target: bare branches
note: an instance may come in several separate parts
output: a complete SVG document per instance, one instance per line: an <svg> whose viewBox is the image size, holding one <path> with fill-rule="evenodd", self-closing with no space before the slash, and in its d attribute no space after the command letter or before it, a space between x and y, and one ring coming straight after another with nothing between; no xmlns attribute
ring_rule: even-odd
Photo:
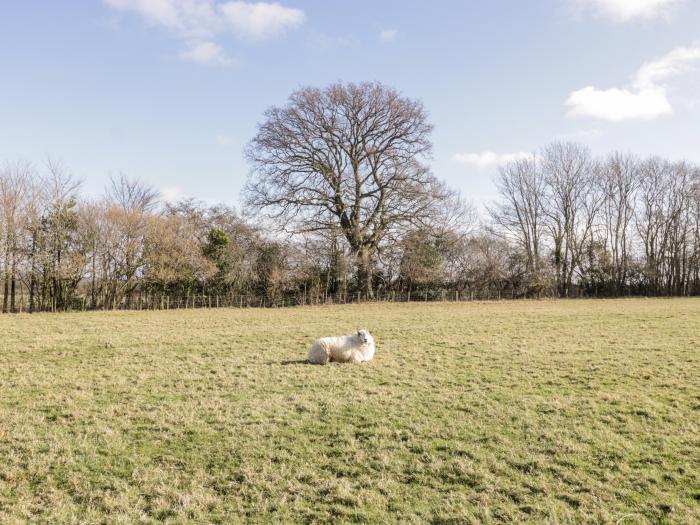
<svg viewBox="0 0 700 525"><path fill-rule="evenodd" d="M298 233L339 227L353 250L361 260L367 260L390 233L427 220L435 213L435 204L444 200L450 193L436 179L424 163L430 157L431 145L429 138L432 127L421 103L401 96L396 91L376 83L334 84L325 89L305 88L292 94L286 106L271 108L247 150L247 157L253 168L245 192L247 206L278 221L283 229Z"/></svg>
<svg viewBox="0 0 700 525"><path fill-rule="evenodd" d="M507 237L519 243L526 253L528 270L536 273L539 267L545 221L544 201L545 197L545 179L538 157L534 154L532 157L515 161L501 168L496 183L497 191L501 197L501 201L491 206L488 210L493 221L506 233Z"/></svg>
<svg viewBox="0 0 700 525"><path fill-rule="evenodd" d="M158 202L159 194L157 190L143 183L138 179L130 179L121 173L118 177L110 177L110 184L107 190L107 199L112 205L117 206L128 212L135 212L148 213L154 210Z"/></svg>

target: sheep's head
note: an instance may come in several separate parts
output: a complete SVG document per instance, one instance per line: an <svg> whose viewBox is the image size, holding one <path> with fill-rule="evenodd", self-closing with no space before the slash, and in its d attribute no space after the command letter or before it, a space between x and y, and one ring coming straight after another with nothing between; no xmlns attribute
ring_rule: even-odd
<svg viewBox="0 0 700 525"><path fill-rule="evenodd" d="M360 329L362 330L358 330L357 335L362 344L366 344L370 342L372 339L372 337L368 330L364 329Z"/></svg>

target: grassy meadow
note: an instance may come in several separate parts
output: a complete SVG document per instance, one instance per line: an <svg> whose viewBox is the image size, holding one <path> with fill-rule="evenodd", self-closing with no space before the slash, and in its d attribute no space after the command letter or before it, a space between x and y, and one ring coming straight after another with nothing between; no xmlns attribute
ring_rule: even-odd
<svg viewBox="0 0 700 525"><path fill-rule="evenodd" d="M0 316L0 523L438 523L608 523L613 524L700 523L700 300L536 301L451 304L388 304L270 309L20 315ZM363 326L372 331L378 343L375 361L364 365L313 366L303 363L308 345L318 336L348 333Z"/></svg>

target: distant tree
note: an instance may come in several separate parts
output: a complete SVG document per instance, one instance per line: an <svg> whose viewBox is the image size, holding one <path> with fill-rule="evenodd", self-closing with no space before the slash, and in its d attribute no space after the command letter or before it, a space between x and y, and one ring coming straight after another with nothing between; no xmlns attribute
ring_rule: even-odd
<svg viewBox="0 0 700 525"><path fill-rule="evenodd" d="M15 311L16 284L18 277L18 266L21 262L21 252L22 234L26 217L26 201L29 196L33 173L29 164L19 162L12 164L7 164L0 172L0 238L2 242L2 259L4 263L3 282L3 297L2 312Z"/></svg>
<svg viewBox="0 0 700 525"><path fill-rule="evenodd" d="M148 287L161 293L166 292L176 295L188 295L198 289L204 283L216 273L216 266L209 258L204 255L200 244L191 225L182 218L174 216L153 216L149 218L144 244L144 265L143 278Z"/></svg>
<svg viewBox="0 0 700 525"><path fill-rule="evenodd" d="M522 254L522 251L513 249L513 245L501 238L485 232L480 232L462 240L458 248L450 254L453 280L456 289L461 290L479 291L486 290L502 290L507 284L519 283L525 272L525 268L514 254Z"/></svg>
<svg viewBox="0 0 700 525"><path fill-rule="evenodd" d="M602 199L601 214L603 221L604 240L603 249L610 254L609 276L610 286L615 294L623 293L626 285L630 266L630 254L632 247L632 222L634 217L636 193L640 178L639 162L633 156L614 153L601 165L598 179L599 191Z"/></svg>
<svg viewBox="0 0 700 525"><path fill-rule="evenodd" d="M103 203L98 201L94 202L79 202L78 213L79 229L87 265L86 276L89 289L89 307L94 309L98 307L102 289L102 276L100 264L103 255L104 241L104 222L105 216Z"/></svg>
<svg viewBox="0 0 700 525"><path fill-rule="evenodd" d="M50 159L46 166L46 173L41 180L44 208L40 218L39 245L39 262L42 273L41 302L55 309L66 309L70 307L71 300L78 285L84 276L86 264L85 251L80 234L77 207L80 182L74 179L62 164Z"/></svg>
<svg viewBox="0 0 700 525"><path fill-rule="evenodd" d="M428 230L416 230L407 234L402 241L403 253L400 263L399 272L399 278L404 288L410 292L418 288L441 288L445 277L444 268L444 258L440 239L432 235Z"/></svg>
<svg viewBox="0 0 700 525"><path fill-rule="evenodd" d="M509 239L519 244L526 255L527 271L535 275L539 272L543 248L543 239L545 232L545 199L546 189L543 171L537 156L533 155L531 157L513 161L500 168L496 183L496 187L500 200L488 208L489 214L498 230Z"/></svg>
<svg viewBox="0 0 700 525"><path fill-rule="evenodd" d="M546 187L544 210L547 219L546 223L552 240L552 257L560 297L569 296L586 245L591 241L596 215L602 202L597 193L595 165L589 149L579 144L556 142L544 147L542 164Z"/></svg>
<svg viewBox="0 0 700 525"><path fill-rule="evenodd" d="M204 255L212 262L217 271L211 276L210 288L216 291L221 291L226 285L233 266L235 263L232 253L230 240L226 232L219 228L214 227L210 229L207 239L202 251Z"/></svg>
<svg viewBox="0 0 700 525"><path fill-rule="evenodd" d="M433 176L425 162L431 151L430 133L432 129L422 104L378 83L344 84L338 83L324 89L304 88L292 94L287 105L269 109L262 124L246 152L253 169L245 189L246 202L252 208L275 220L290 232L305 232L341 230L357 262L359 289L370 296L373 259L381 243L406 228L429 220L450 192Z"/></svg>
<svg viewBox="0 0 700 525"><path fill-rule="evenodd" d="M108 300L113 306L125 299L129 307L132 299L132 294L139 284L139 278L145 264L144 249L149 217L157 207L158 194L156 190L136 179L130 179L123 175L111 179L106 198L107 245L106 250L107 264L110 282L107 290Z"/></svg>
<svg viewBox="0 0 700 525"><path fill-rule="evenodd" d="M266 298L269 304L278 304L282 298L287 282L287 273L288 265L286 264L287 256L285 247L276 242L268 242L261 244L258 248L258 252L256 264L256 270L258 282L258 290L259 294Z"/></svg>
<svg viewBox="0 0 700 525"><path fill-rule="evenodd" d="M255 264L257 257L257 248L262 241L260 230L242 218L233 208L223 205L209 206L191 199L187 199L173 204L166 204L165 215L179 217L188 222L196 233L205 255L213 261L217 268L217 273L208 280L207 287L210 292L216 294L239 293L249 293L255 284Z"/></svg>

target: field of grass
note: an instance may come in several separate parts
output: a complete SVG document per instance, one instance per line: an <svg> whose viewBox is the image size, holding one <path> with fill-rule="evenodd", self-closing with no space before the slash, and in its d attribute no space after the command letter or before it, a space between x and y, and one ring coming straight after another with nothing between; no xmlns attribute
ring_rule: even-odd
<svg viewBox="0 0 700 525"><path fill-rule="evenodd" d="M0 523L265 523L272 522L383 523L700 523L700 300L557 301L454 304L385 304L285 309L56 314L3 316L0 324ZM308 345L318 336L347 333L367 326L377 338L377 355L371 364L315 367L303 363Z"/></svg>

